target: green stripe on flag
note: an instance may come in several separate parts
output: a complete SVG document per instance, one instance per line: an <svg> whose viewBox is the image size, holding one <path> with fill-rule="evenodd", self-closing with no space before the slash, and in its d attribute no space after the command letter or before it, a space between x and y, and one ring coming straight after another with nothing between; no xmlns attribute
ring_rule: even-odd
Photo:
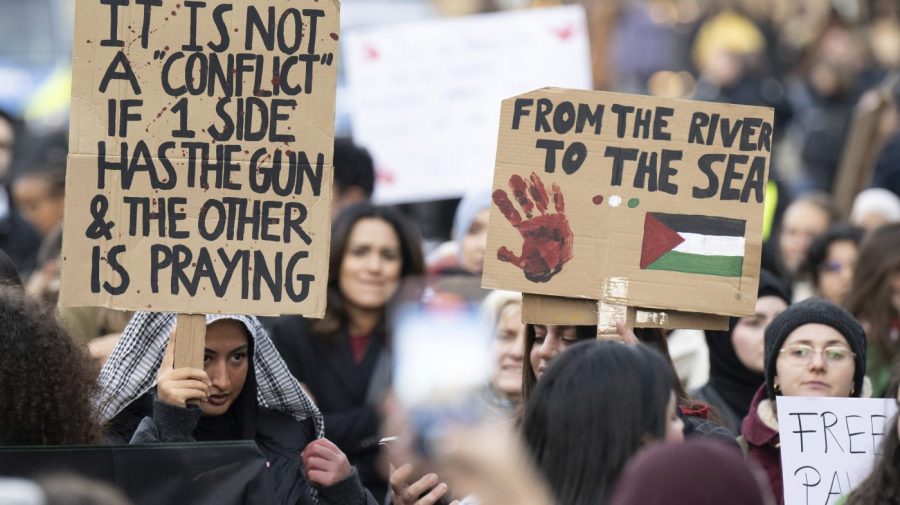
<svg viewBox="0 0 900 505"><path fill-rule="evenodd" d="M742 273L743 256L708 256L670 251L646 268L649 269L661 270L712 275L728 277L740 277Z"/></svg>

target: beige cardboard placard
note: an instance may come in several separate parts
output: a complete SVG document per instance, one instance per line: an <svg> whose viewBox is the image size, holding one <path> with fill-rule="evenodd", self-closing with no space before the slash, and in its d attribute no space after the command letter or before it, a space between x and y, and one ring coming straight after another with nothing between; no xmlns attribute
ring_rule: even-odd
<svg viewBox="0 0 900 505"><path fill-rule="evenodd" d="M104 4L94 0L77 2L74 44L72 102L60 302L67 306L96 306L186 313L301 314L317 316L324 314L330 234L333 136L340 4L335 0L260 0L252 2L185 2L173 0Z"/></svg>
<svg viewBox="0 0 900 505"><path fill-rule="evenodd" d="M594 300L529 294L523 294L522 322L537 324L594 325L598 324L598 302ZM624 320L627 327L644 328L722 330L728 329L729 317L672 310L661 310L633 307L628 307Z"/></svg>
<svg viewBox="0 0 900 505"><path fill-rule="evenodd" d="M748 315L754 311L761 251L764 194L769 166L773 118L773 109L600 92L546 88L503 100L483 284L487 288L604 301L604 280L614 278L627 280L627 306L722 315Z"/></svg>

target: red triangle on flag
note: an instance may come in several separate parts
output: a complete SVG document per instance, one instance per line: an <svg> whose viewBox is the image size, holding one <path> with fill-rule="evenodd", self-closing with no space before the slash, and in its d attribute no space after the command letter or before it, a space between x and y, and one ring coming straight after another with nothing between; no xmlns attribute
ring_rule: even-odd
<svg viewBox="0 0 900 505"><path fill-rule="evenodd" d="M647 212L645 216L644 231L642 246L640 265L640 269L645 269L666 253L672 250L684 241L684 238L679 235L673 230L658 219L651 213Z"/></svg>

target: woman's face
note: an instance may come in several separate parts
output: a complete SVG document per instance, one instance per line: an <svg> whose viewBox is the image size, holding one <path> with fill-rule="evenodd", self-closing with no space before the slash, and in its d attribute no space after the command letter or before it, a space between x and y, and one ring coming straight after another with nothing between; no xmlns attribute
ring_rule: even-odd
<svg viewBox="0 0 900 505"><path fill-rule="evenodd" d="M363 218L356 223L351 230L339 272L338 284L341 293L348 303L358 308L372 310L382 309L398 289L402 263L402 258L399 239L393 227L385 220L378 218Z"/></svg>
<svg viewBox="0 0 900 505"><path fill-rule="evenodd" d="M487 240L487 233L490 208L486 208L478 213L467 231L463 236L460 246L460 255L462 266L466 271L474 273L479 273L483 271L484 258Z"/></svg>
<svg viewBox="0 0 900 505"><path fill-rule="evenodd" d="M682 442L684 439L684 424L677 412L677 398L674 391L670 393L670 397L666 411L667 421L665 437L665 442Z"/></svg>
<svg viewBox="0 0 900 505"><path fill-rule="evenodd" d="M534 325L535 339L533 343L529 357L530 363L537 379L540 379L544 371L554 357L571 345L578 341L576 328L572 326Z"/></svg>
<svg viewBox="0 0 900 505"><path fill-rule="evenodd" d="M46 235L55 229L63 220L64 204L64 197L52 194L50 184L43 177L22 177L16 181L13 187L13 197L17 207L25 219L31 223L42 235Z"/></svg>
<svg viewBox="0 0 900 505"><path fill-rule="evenodd" d="M509 303L500 313L497 329L497 369L494 379L494 387L497 391L510 398L520 398L522 393L522 380L524 357L525 335L525 326L521 321L521 303Z"/></svg>
<svg viewBox="0 0 900 505"><path fill-rule="evenodd" d="M204 369L208 375L212 385L210 389L210 396L207 402L201 402L200 407L204 415L211 416L216 416L224 414L238 397L244 386L249 368L248 340L247 331L242 323L232 320L219 320L207 326L204 356Z"/></svg>
<svg viewBox="0 0 900 505"><path fill-rule="evenodd" d="M764 334L766 328L775 317L786 309L787 305L785 301L776 296L761 296L757 300L754 316L741 317L735 326L732 336L732 343L736 354L741 363L748 369L763 374L765 357L764 348Z"/></svg>
<svg viewBox="0 0 900 505"><path fill-rule="evenodd" d="M826 324L811 323L800 326L791 332L783 344L776 362L775 384L779 384L783 396L851 397L854 386L855 361L848 343L841 333Z"/></svg>
<svg viewBox="0 0 900 505"><path fill-rule="evenodd" d="M852 278L858 255L858 246L851 240L841 240L829 243L825 260L817 273L819 290L822 297L836 304L842 303L852 283Z"/></svg>
<svg viewBox="0 0 900 505"><path fill-rule="evenodd" d="M800 201L790 205L786 210L782 222L782 227L779 239L780 255L786 267L791 274L796 274L805 258L810 244L814 238L823 233L828 228L829 218L826 212L816 205L807 201Z"/></svg>

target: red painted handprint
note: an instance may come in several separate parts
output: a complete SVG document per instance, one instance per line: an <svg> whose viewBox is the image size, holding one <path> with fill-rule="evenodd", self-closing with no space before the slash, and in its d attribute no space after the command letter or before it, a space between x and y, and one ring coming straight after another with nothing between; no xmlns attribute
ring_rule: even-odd
<svg viewBox="0 0 900 505"><path fill-rule="evenodd" d="M570 226L564 212L564 198L557 183L552 185L552 196L556 214L548 214L549 197L543 183L536 173L532 173L527 183L520 175L512 175L508 183L514 197L525 214L526 219L515 209L506 192L498 189L493 192L493 201L511 224L519 231L523 238L522 255L518 256L503 245L497 252L497 259L510 263L522 269L526 278L533 282L547 282L562 269L563 265L572 258L573 236ZM540 215L532 216L535 207Z"/></svg>

